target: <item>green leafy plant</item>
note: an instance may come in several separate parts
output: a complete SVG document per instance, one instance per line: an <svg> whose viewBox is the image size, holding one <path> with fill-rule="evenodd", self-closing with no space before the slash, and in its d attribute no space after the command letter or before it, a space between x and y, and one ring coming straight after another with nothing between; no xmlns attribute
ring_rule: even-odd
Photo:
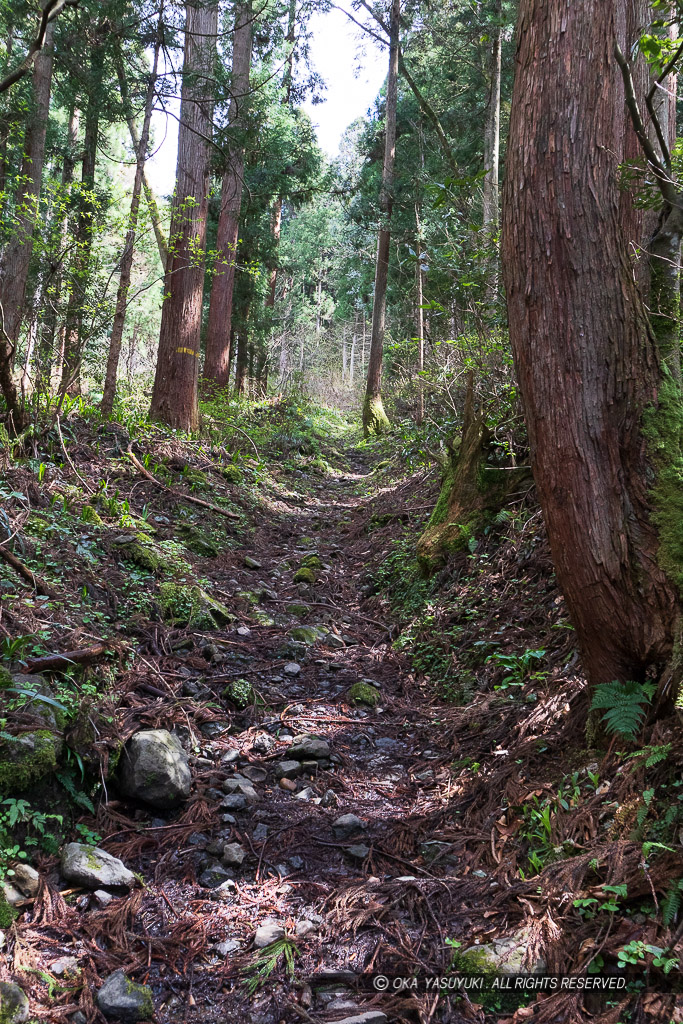
<svg viewBox="0 0 683 1024"><path fill-rule="evenodd" d="M265 983L282 959L283 960L288 974L292 977L295 968L294 961L299 954L298 948L291 939L284 937L259 950L251 965L246 968L246 972L251 975L246 982L247 988L250 995Z"/></svg>
<svg viewBox="0 0 683 1024"><path fill-rule="evenodd" d="M533 650L529 649L520 654L507 654L497 651L491 654L487 659L487 663L492 663L502 668L506 673L500 683L495 686L495 690L504 690L510 687L522 687L528 679L543 681L547 676L547 672L538 671L534 672L531 671L533 665L544 657L547 652L543 649Z"/></svg>
<svg viewBox="0 0 683 1024"><path fill-rule="evenodd" d="M615 681L596 686L590 710L604 710L605 714L600 717L608 734L617 734L635 740L645 718L647 708L657 687L654 683L640 683L633 681L622 683Z"/></svg>

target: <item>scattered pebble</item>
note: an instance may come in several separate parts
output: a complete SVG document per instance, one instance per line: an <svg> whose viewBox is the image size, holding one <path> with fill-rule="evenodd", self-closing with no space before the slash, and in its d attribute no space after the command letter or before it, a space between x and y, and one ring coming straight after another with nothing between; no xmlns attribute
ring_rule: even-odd
<svg viewBox="0 0 683 1024"><path fill-rule="evenodd" d="M254 945L258 948L264 948L269 945L285 936L285 929L275 921L265 921L257 930L254 936Z"/></svg>
<svg viewBox="0 0 683 1024"><path fill-rule="evenodd" d="M284 667L283 671L287 675L291 677L295 677L299 675L301 671L301 667L298 663L294 662L288 662Z"/></svg>

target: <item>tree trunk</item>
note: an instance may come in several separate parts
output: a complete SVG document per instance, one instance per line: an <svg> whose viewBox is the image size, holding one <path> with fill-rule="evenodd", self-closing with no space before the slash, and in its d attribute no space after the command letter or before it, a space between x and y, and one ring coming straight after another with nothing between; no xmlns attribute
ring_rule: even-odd
<svg viewBox="0 0 683 1024"><path fill-rule="evenodd" d="M96 163L103 73L103 49L101 44L93 46L88 100L86 110L79 207L74 236L74 255L70 272L70 297L66 314L63 367L60 394L81 394L80 374L82 357L86 339L83 328L83 308L86 297L90 270L90 260L97 208L94 192ZM97 34L100 39L104 30L99 26Z"/></svg>
<svg viewBox="0 0 683 1024"><path fill-rule="evenodd" d="M151 120L155 100L159 53L162 45L162 12L160 12L152 66L146 94L142 129L136 155L136 166L127 231L120 263L120 271L115 310L110 339L101 404L101 413L105 416L111 415L115 398L117 375L125 322L135 248L135 243L142 187L142 181L148 146Z"/></svg>
<svg viewBox="0 0 683 1024"><path fill-rule="evenodd" d="M246 0L236 7L234 28L229 129L237 133L238 140L228 147L228 162L223 176L220 212L217 231L218 266L212 285L206 341L206 353L203 374L205 380L219 387L228 385L231 357L230 346L232 307L236 267L235 260L238 240L240 213L244 174L244 147L239 139L246 126L245 114L248 100L251 58L253 17L251 0Z"/></svg>
<svg viewBox="0 0 683 1024"><path fill-rule="evenodd" d="M237 349L235 383L235 394L239 396L245 395L247 388L249 353L248 332L247 325L248 309L245 313L245 322L236 330L237 338Z"/></svg>
<svg viewBox="0 0 683 1024"><path fill-rule="evenodd" d="M283 85L282 104L286 106L290 104L293 80L293 66L296 38L296 26L297 0L290 0L286 41L288 47L283 78ZM275 261L269 273L268 291L265 306L270 308L274 308L278 272L277 263L277 251L281 234L282 212L282 197L278 196L275 200L271 214L271 231L274 245Z"/></svg>
<svg viewBox="0 0 683 1024"><path fill-rule="evenodd" d="M641 241L623 230L638 224L618 186L619 167L628 145L622 84L614 57L615 42L628 54L627 27L634 6L625 0L612 4L567 3L562 0L523 0L519 13L517 67L507 159L503 225L503 259L511 339L530 440L533 469L557 573L580 644L585 672L592 683L642 678L649 668L661 669L671 656L680 603L672 577L683 578L683 544L678 540L683 503L671 476L679 454L681 417L679 388L675 387L677 403L667 402L656 344L629 260L629 243Z"/></svg>
<svg viewBox="0 0 683 1024"><path fill-rule="evenodd" d="M497 0L495 11L496 23L493 32L493 42L490 69L490 96L486 119L484 142L483 221L483 230L486 237L486 244L493 249L488 262L486 288L486 304L490 307L494 304L498 293L499 281L498 258L495 239L499 228L499 173L500 151L501 87L502 57L502 0Z"/></svg>
<svg viewBox="0 0 683 1024"><path fill-rule="evenodd" d="M172 209L169 264L167 270L156 372L149 417L181 430L195 430L198 426L197 392L204 275L204 264L209 178L209 153L213 108L213 65L217 28L217 6L199 7L188 4L186 11L185 46L175 195Z"/></svg>
<svg viewBox="0 0 683 1024"><path fill-rule="evenodd" d="M53 56L54 22L50 22L47 27L44 47L36 56L33 68L33 107L24 140L24 150L16 199L12 238L3 256L0 283L0 299L4 321L4 330L13 347L17 345L26 298L26 289L32 252L35 225L40 219L39 209L52 78Z"/></svg>
<svg viewBox="0 0 683 1024"><path fill-rule="evenodd" d="M415 207L416 231L416 280L415 319L417 346L418 350L417 355L418 387L416 422L418 426L422 425L424 418L424 384L422 374L424 370L424 311L422 255L422 247L423 243L420 204L416 202Z"/></svg>
<svg viewBox="0 0 683 1024"><path fill-rule="evenodd" d="M384 433L388 428L389 422L384 409L381 396L381 385L390 245L396 134L397 83L398 75L400 0L392 0L390 27L389 71L387 82L385 144L380 202L381 218L378 239L373 306L372 329L366 393L363 409L363 427L365 436Z"/></svg>

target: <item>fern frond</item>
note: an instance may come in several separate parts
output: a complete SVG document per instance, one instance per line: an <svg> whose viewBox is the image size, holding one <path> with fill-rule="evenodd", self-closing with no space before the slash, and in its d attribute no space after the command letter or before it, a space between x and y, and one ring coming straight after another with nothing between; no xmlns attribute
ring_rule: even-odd
<svg viewBox="0 0 683 1024"><path fill-rule="evenodd" d="M652 684L643 684L632 681L621 683L615 681L596 686L590 710L605 710L602 720L608 734L618 733L631 739L635 739L645 719L646 709L650 702L655 688Z"/></svg>
<svg viewBox="0 0 683 1024"><path fill-rule="evenodd" d="M675 920L679 912L683 898L683 878L670 887L665 896L661 904L662 910L662 920L665 927L669 927Z"/></svg>

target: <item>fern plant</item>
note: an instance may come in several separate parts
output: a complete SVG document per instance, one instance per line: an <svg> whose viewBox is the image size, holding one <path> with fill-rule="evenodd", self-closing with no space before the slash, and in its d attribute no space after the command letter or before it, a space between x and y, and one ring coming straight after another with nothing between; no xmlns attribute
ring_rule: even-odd
<svg viewBox="0 0 683 1024"><path fill-rule="evenodd" d="M666 894L661 904L662 916L662 920L665 927L669 927L675 920L679 912L683 898L683 879L680 879L671 885Z"/></svg>
<svg viewBox="0 0 683 1024"><path fill-rule="evenodd" d="M640 683L633 681L622 683L615 681L596 686L590 710L602 710L606 712L601 719L608 734L618 734L634 741L645 719L647 708L656 689L655 683Z"/></svg>
<svg viewBox="0 0 683 1024"><path fill-rule="evenodd" d="M287 972L290 976L294 974L294 959L299 953L298 947L288 937L283 937L260 950L256 956L253 962L247 970L251 976L247 979L246 983L249 994L252 995L260 986L264 984L283 957Z"/></svg>

